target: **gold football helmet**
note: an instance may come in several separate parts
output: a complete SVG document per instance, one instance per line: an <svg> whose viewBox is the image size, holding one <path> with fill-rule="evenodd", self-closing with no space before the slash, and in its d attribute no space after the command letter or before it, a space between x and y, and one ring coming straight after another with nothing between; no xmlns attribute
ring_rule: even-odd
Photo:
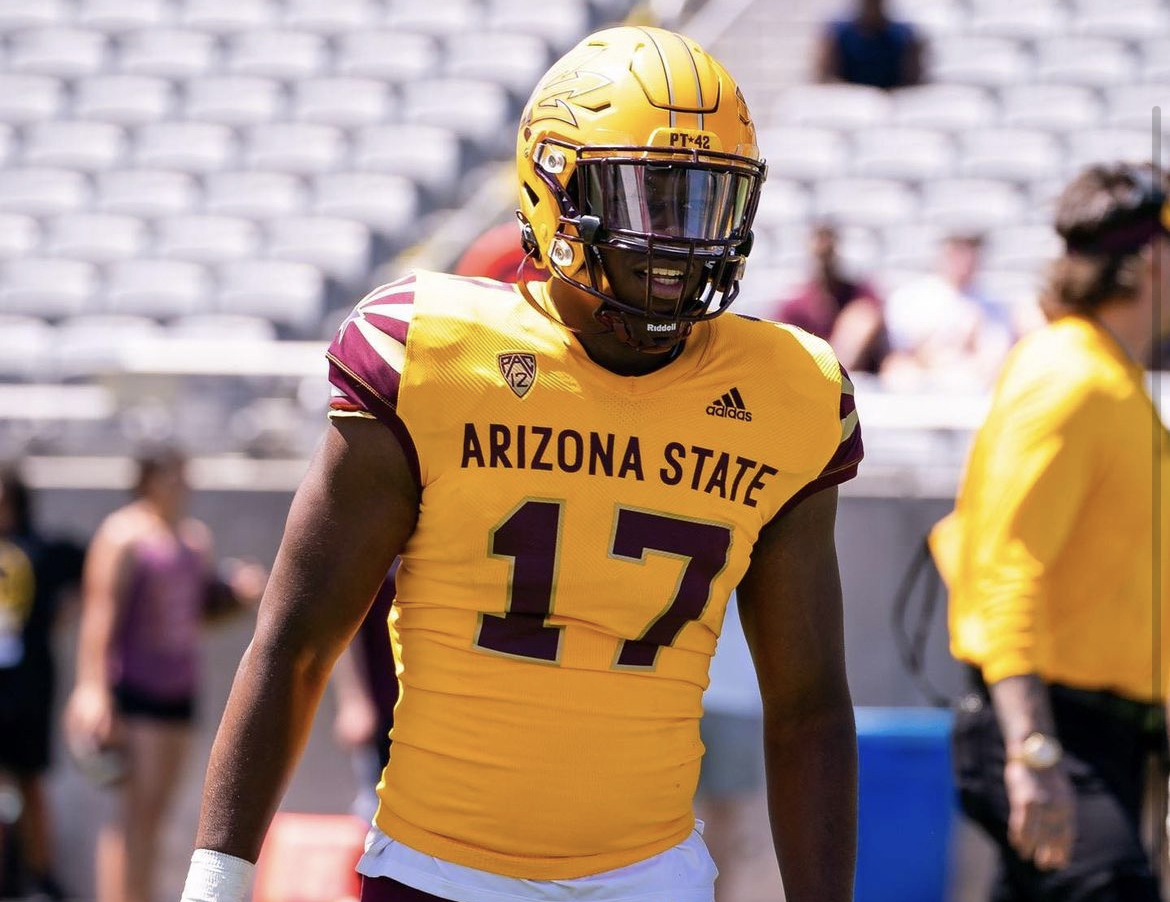
<svg viewBox="0 0 1170 902"><path fill-rule="evenodd" d="M518 135L519 215L526 248L536 264L601 301L592 314L599 322L642 350L662 350L682 340L695 322L717 316L733 301L752 240L751 227L766 169L756 145L756 130L741 92L724 67L691 39L659 28L624 26L598 32L582 41L553 66L539 82L525 108Z"/></svg>

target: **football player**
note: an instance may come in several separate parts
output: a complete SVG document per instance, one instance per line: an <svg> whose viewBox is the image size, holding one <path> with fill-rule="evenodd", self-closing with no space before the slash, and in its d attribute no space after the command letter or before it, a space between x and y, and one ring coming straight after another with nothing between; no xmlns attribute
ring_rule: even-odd
<svg viewBox="0 0 1170 902"><path fill-rule="evenodd" d="M763 696L772 822L789 900L840 902L851 898L855 852L856 736L843 659L840 586L834 541L836 485L854 475L862 451L851 387L828 345L795 329L727 314L751 247L751 226L765 172L745 99L724 67L686 36L628 25L591 35L554 65L538 84L523 114L518 136L519 220L527 253L549 278L516 285L419 271L369 294L342 325L328 352L334 395L329 430L295 499L251 646L243 658L213 750L185 899L239 902L271 816L306 737L332 663L353 633L394 556L401 555L391 627L400 690L390 759L379 786L380 804L362 862L364 900L710 900L715 872L691 811L699 766L701 697L729 595L736 586Z"/></svg>

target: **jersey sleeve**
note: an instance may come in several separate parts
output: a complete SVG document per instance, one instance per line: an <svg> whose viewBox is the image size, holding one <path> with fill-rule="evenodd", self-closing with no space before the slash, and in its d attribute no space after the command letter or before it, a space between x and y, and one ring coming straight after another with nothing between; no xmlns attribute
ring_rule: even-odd
<svg viewBox="0 0 1170 902"><path fill-rule="evenodd" d="M408 335L413 317L416 282L412 275L376 289L364 298L341 324L326 353L329 362L328 377L332 387L329 414L331 418L360 417L376 419L390 429L402 445L417 485L419 481L419 467L416 449L408 428L397 412L401 379L406 365Z"/></svg>
<svg viewBox="0 0 1170 902"><path fill-rule="evenodd" d="M784 504L778 514L783 514L811 495L826 488L843 483L855 477L864 454L861 428L856 408L854 386L845 369L838 364L840 375L840 396L838 410L838 417L840 425L840 438L835 451L818 476L803 487Z"/></svg>

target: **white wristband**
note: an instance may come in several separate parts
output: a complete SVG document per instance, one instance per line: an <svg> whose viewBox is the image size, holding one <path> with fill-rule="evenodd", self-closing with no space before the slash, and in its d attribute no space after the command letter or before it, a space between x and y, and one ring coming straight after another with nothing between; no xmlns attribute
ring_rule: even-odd
<svg viewBox="0 0 1170 902"><path fill-rule="evenodd" d="M208 849L196 849L193 854L180 902L245 902L255 865L243 859Z"/></svg>

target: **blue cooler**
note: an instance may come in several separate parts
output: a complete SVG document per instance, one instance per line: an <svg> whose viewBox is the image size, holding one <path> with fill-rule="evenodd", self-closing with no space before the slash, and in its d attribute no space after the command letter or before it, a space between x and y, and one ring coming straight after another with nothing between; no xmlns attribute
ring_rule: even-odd
<svg viewBox="0 0 1170 902"><path fill-rule="evenodd" d="M855 902L946 902L951 829L956 807L950 757L951 712L939 709L858 707L856 713L859 753L859 835Z"/></svg>

